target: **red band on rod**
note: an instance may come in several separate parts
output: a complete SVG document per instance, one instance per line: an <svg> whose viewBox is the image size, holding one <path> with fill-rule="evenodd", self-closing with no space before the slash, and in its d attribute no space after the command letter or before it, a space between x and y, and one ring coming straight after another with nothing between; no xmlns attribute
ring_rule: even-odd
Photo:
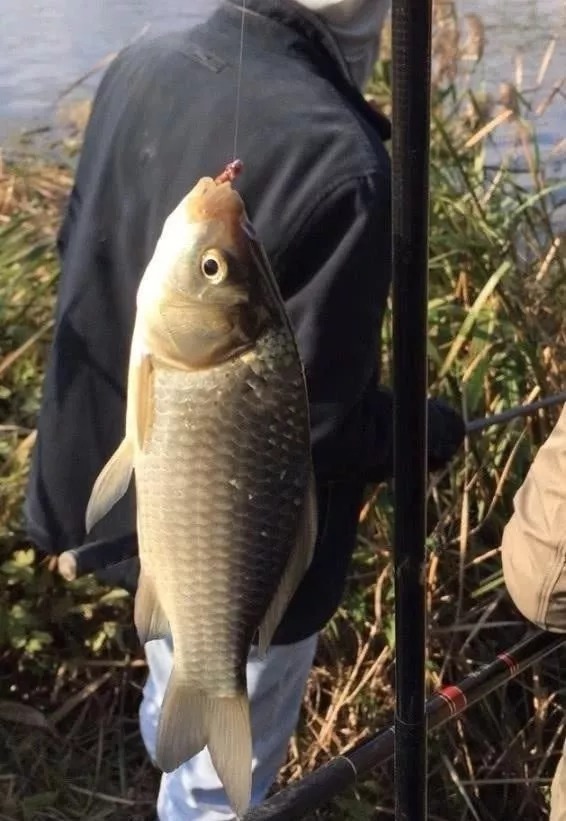
<svg viewBox="0 0 566 821"><path fill-rule="evenodd" d="M513 656L505 652L498 654L497 658L504 662L507 666L514 677L519 671L519 667L518 663Z"/></svg>
<svg viewBox="0 0 566 821"><path fill-rule="evenodd" d="M464 692L457 685L448 685L438 692L438 694L448 705L451 715L453 715L464 710L467 704L467 698Z"/></svg>

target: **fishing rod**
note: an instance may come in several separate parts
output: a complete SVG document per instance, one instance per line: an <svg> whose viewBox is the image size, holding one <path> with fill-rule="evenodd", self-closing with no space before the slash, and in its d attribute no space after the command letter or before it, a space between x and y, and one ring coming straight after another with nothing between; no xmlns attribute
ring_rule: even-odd
<svg viewBox="0 0 566 821"><path fill-rule="evenodd" d="M425 679L427 616L424 570L426 563L427 431L427 350L430 100L432 0L392 0L392 300L394 508L393 537L396 655L395 663L394 786L396 821L425 821L427 814L427 725Z"/></svg>
<svg viewBox="0 0 566 821"><path fill-rule="evenodd" d="M491 415L484 418L471 421L466 424L466 433L468 434L480 432L491 426L503 424L516 418L529 416L542 409L566 402L566 392L562 392L528 404L509 409L500 413Z"/></svg>
<svg viewBox="0 0 566 821"><path fill-rule="evenodd" d="M327 803L332 798L355 784L359 778L387 762L394 753L396 737L396 726L392 724L377 732L368 739L347 752L332 759L298 781L289 785L247 813L242 821L291 821L304 818ZM426 701L425 710L429 731L436 729L458 716L470 707L565 643L566 635L536 630L506 651L502 652L493 660L467 676L456 684L446 686L436 692Z"/></svg>
<svg viewBox="0 0 566 821"><path fill-rule="evenodd" d="M58 573L67 581L73 581L82 576L114 566L129 559L135 558L138 554L137 532L129 532L111 539L101 539L89 542L61 553L58 558Z"/></svg>
<svg viewBox="0 0 566 821"><path fill-rule="evenodd" d="M58 572L65 580L72 581L89 573L105 569L137 556L138 550L137 536L135 532L129 532L111 539L101 539L89 542L61 553L58 559ZM469 422L466 426L467 435L480 432L489 427L504 424L516 418L532 415L541 409L545 409L566 402L566 392L543 398L535 402L509 409L503 412Z"/></svg>

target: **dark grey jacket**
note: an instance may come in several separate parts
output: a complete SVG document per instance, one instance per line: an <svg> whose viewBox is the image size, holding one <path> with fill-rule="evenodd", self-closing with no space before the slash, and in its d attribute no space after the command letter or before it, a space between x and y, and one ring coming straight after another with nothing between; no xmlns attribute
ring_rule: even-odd
<svg viewBox="0 0 566 821"><path fill-rule="evenodd" d="M389 123L371 109L351 81L338 48L322 24L290 0L248 0L237 151L245 167L237 185L278 277L306 369L311 408L313 452L320 508L319 537L315 559L275 638L277 642L295 641L323 627L339 603L352 550L364 484L391 476L391 396L379 388L379 337L390 281L390 165L384 142L389 136ZM137 286L167 216L201 175L216 175L233 156L241 14L239 2L227 2L203 26L135 43L120 54L103 77L96 97L59 243L62 266L54 343L47 372L26 507L30 537L43 549L57 553L84 540L84 513L94 479L123 436L126 373ZM92 534L101 538L134 530L132 491ZM441 465L459 444L459 427L451 441L443 417L437 456Z"/></svg>

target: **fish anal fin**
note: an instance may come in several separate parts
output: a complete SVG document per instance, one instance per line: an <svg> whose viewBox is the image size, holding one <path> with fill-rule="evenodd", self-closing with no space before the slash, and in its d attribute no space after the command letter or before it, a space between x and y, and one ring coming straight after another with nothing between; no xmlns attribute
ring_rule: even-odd
<svg viewBox="0 0 566 821"><path fill-rule="evenodd" d="M166 691L161 711L155 759L157 766L169 773L199 753L207 744L212 762L222 783L232 809L240 818L247 811L251 798L252 766L252 742L249 703L246 692L230 697L213 697L202 691L194 689L178 680L174 666Z"/></svg>
<svg viewBox="0 0 566 821"><path fill-rule="evenodd" d="M131 441L125 437L99 474L94 484L88 504L85 519L86 532L89 533L93 526L110 511L113 506L118 502L127 491L133 473L133 447Z"/></svg>
<svg viewBox="0 0 566 821"><path fill-rule="evenodd" d="M142 645L149 641L166 637L169 632L169 622L157 598L154 585L147 573L141 571L135 596L134 611L134 620L139 639Z"/></svg>
<svg viewBox="0 0 566 821"><path fill-rule="evenodd" d="M260 658L264 658L276 630L290 601L297 589L311 563L315 547L317 531L317 506L316 487L312 471L308 483L301 515L299 522L296 541L276 592L270 604L259 628L258 651Z"/></svg>

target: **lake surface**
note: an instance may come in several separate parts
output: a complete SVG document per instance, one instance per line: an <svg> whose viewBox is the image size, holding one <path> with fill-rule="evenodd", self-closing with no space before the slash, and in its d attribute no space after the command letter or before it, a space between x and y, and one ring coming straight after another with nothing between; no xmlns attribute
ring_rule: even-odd
<svg viewBox="0 0 566 821"><path fill-rule="evenodd" d="M51 120L57 96L109 54L118 50L145 30L149 34L191 25L206 16L218 0L79 0L1 0L0 31L0 145L24 130L41 126ZM521 61L523 75L522 86L526 90L534 86L541 63L550 41L555 38L555 50L544 80L544 92L538 92L537 103L563 77L566 64L566 5L562 0L458 0L460 14L475 13L481 17L485 26L486 41L484 57L477 70L475 85L482 82L489 91L496 92L501 82L514 80L517 58ZM537 132L544 153L553 167L552 174L561 176L566 166L566 150L552 150L564 139L566 120L565 98L558 97L542 116L537 117ZM92 94L101 77L100 70L80 85L79 94L84 97ZM497 132L499 142L504 148L514 134L504 128Z"/></svg>
<svg viewBox="0 0 566 821"><path fill-rule="evenodd" d="M218 3L214 0L95 0L0 0L0 141L19 127L43 124L51 115L54 102L58 95L107 56L117 51L145 30L152 33L188 26L204 18ZM100 80L101 73L97 72L82 85L82 91L92 92Z"/></svg>

